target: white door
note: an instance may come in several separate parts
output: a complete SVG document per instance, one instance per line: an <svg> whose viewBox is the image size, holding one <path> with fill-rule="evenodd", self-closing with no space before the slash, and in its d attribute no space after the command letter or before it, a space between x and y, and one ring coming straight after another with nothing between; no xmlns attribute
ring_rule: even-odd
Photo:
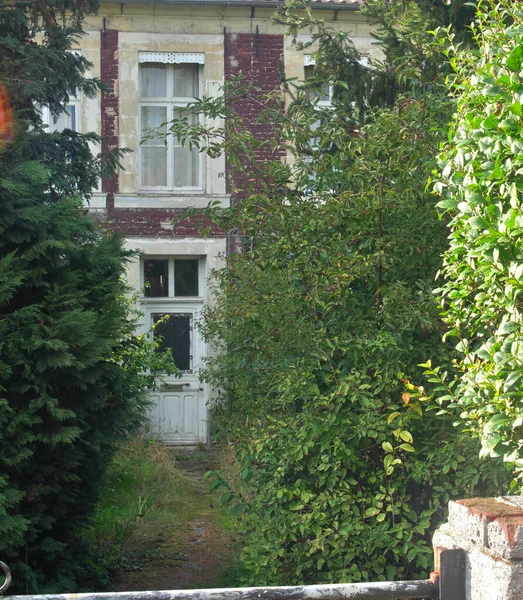
<svg viewBox="0 0 523 600"><path fill-rule="evenodd" d="M151 411L151 425L153 435L165 443L185 445L207 443L208 435L206 400L206 387L198 378L205 346L196 328L196 319L203 306L203 260L193 257L150 257L143 260L145 295L143 307L146 331L153 330L153 335L160 340L162 350L168 350L181 373L180 377L165 377L160 389L149 394L153 404Z"/></svg>
<svg viewBox="0 0 523 600"><path fill-rule="evenodd" d="M166 444L194 444L207 442L207 420L205 396L205 386L198 378L203 345L195 325L195 319L198 309L187 305L179 307L158 305L153 307L148 307L146 313L150 326L154 326L154 335L161 338L161 348L172 352L174 361L181 372L181 377L166 377L160 389L150 394L153 404L151 418L152 433Z"/></svg>

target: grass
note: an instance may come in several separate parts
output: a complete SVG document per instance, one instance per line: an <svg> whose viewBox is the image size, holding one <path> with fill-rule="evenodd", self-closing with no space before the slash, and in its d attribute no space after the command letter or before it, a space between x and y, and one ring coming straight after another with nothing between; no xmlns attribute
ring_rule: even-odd
<svg viewBox="0 0 523 600"><path fill-rule="evenodd" d="M232 520L217 498L209 499L208 483L194 480L177 467L175 451L150 440L140 437L134 437L123 445L114 457L104 479L99 503L91 526L84 534L93 552L90 568L91 576L99 581L98 587L108 584L117 570L138 570L149 561L159 559L184 560L183 544L177 532L187 523L197 519L207 518L222 530L234 528Z"/></svg>

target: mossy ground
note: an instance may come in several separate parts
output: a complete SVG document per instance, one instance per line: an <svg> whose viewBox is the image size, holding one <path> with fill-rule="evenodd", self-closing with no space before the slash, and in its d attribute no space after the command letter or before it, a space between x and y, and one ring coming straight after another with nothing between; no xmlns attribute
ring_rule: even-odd
<svg viewBox="0 0 523 600"><path fill-rule="evenodd" d="M86 535L95 549L93 567L104 589L116 591L131 590L182 589L235 585L234 578L239 546L239 537L226 508L221 505L219 497L209 494L209 484L200 479L204 472L214 466L214 454L208 450L184 451L160 445L144 438L135 438L123 446L115 457L105 479L100 501L93 524Z"/></svg>

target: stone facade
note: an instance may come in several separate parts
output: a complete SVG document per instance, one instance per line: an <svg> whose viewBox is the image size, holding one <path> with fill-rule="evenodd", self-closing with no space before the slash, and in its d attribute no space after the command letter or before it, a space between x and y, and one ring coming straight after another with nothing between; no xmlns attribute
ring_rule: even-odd
<svg viewBox="0 0 523 600"><path fill-rule="evenodd" d="M273 8L266 7L267 3L247 0L235 6L232 2L178 2L128 0L117 3L102 1L98 16L87 18L84 27L88 35L81 40L80 50L93 62L93 76L99 76L107 87L100 100L99 114L95 115L92 101L85 99L80 102L81 130L97 132L103 139L102 150L117 147L132 150L122 160L122 169L113 176L103 179L101 189L92 200L90 207L125 235L137 235L136 226L129 221L130 211L138 210L136 222L142 223L150 217L150 226L143 229L143 235L166 235L166 230L156 225L163 220L155 211L177 210L192 206L206 206L210 200L218 200L226 207L231 200L226 185L226 166L224 158L212 160L205 158L202 168L203 181L200 190L144 190L140 185L139 71L138 54L142 52L202 53L206 61L202 68L201 93L208 96L218 95L220 87L229 77L243 73L244 77L270 91L279 85L279 63L283 64L287 77L302 79L304 75L304 56L289 39L285 39L283 28L272 21ZM318 2L318 14L336 29L346 31L364 56L374 56L378 53L371 36L371 27L357 9L358 0L348 0L340 3ZM253 124L258 112L258 108L247 102L238 108ZM267 126L257 125L256 134L262 137L271 133ZM171 233L183 236L187 232L180 230ZM105 211L112 208L116 211L106 215ZM303 35L299 41L307 40L309 36Z"/></svg>

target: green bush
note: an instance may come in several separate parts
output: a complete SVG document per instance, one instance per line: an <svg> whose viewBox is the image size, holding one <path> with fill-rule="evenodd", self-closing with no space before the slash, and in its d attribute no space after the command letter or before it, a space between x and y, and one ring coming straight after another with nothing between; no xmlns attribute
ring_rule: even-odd
<svg viewBox="0 0 523 600"><path fill-rule="evenodd" d="M443 518L449 498L495 493L506 481L497 464L478 460L479 444L453 428L451 414L426 414L410 381L421 377L420 360L431 358L450 363L453 348L440 340L444 329L433 294L434 280L446 242L445 226L437 217L434 197L425 189L452 110L441 82L441 55L432 55L428 77L419 57L403 61L408 73L397 67L404 93L394 98L390 108L371 108L366 91L379 88L379 72L361 73L357 52L343 36L331 33L320 24L315 40L320 45L316 67L321 76L300 84L282 82L288 96L283 103L279 90L265 99L240 81L226 84L222 98L199 100L188 110L226 119L225 128L202 131L200 126L189 127L185 114L171 124L171 133L213 155L225 150L230 168L250 173L250 184L242 191L242 203L227 211L208 211L223 228L243 235L244 252L230 256L225 270L215 274L216 303L203 317L202 328L207 340L221 350L209 361L205 375L223 393L214 412L215 423L235 448L247 495L219 474L211 487L224 489L223 500L234 503L247 535L242 564L247 584L294 584L421 577L430 571L432 530ZM266 105L259 122L273 122L275 135L271 140L256 138L233 108L240 101ZM333 82L333 109L318 107L314 87L323 80ZM363 104L345 93L353 70L363 82ZM288 160L257 161L260 150L284 147ZM437 52L421 34L410 51ZM406 12L424 22L414 2Z"/></svg>
<svg viewBox="0 0 523 600"><path fill-rule="evenodd" d="M523 417L522 395L523 325L521 307L523 265L522 240L522 162L523 136L521 123L523 83L523 11L518 3L502 0L493 6L485 2L479 2L477 19L472 29L478 48L458 52L450 40L448 55L455 74L449 81L450 92L457 98L457 108L448 144L440 157L441 175L434 188L445 197L438 205L450 215L450 245L444 256L443 273L445 280L440 290L446 321L450 326L449 336L457 337L459 379L443 378L438 370L428 369L432 377L441 380L444 393L440 395L440 402L460 412L460 423L481 439L483 456L502 457L511 466L523 467L522 437ZM441 44L448 44L442 35Z"/></svg>
<svg viewBox="0 0 523 600"><path fill-rule="evenodd" d="M409 379L421 376L416 364L422 356L447 357L450 350L441 341L441 327L431 289L445 233L434 212L433 200L421 190L428 171L419 170L420 161L428 170L438 135L424 128L422 105L413 99L394 110L377 113L358 136L345 136L343 151L348 158L343 168L325 173L332 185L334 177L345 190L338 194L316 191L315 198L293 191L258 194L244 200L245 219L238 228L254 235L253 251L230 258L228 268L216 277L218 305L207 312L203 326L208 339L228 349L208 364L207 376L224 391L214 419L235 446L243 478L251 490L246 500L220 478L214 485L227 486L222 499L236 503L247 535L242 563L247 584L290 584L426 577L432 561L431 532L444 516L448 499L497 491L499 468L477 460L479 444L454 430L450 416L424 414L421 404L404 391ZM328 163L344 164L340 151L333 156L316 157L314 170ZM319 134L331 141L327 123Z"/></svg>

